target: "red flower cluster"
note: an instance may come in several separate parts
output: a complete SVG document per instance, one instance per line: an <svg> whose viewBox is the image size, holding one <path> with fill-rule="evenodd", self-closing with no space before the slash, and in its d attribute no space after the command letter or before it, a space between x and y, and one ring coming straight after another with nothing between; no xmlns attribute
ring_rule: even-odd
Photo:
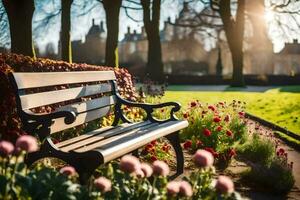
<svg viewBox="0 0 300 200"><path fill-rule="evenodd" d="M208 137L209 136L211 135L211 131L209 129L205 128L203 131L203 134Z"/></svg>
<svg viewBox="0 0 300 200"><path fill-rule="evenodd" d="M192 146L192 141L191 140L187 140L183 145L184 149L186 149L186 150L191 148Z"/></svg>
<svg viewBox="0 0 300 200"><path fill-rule="evenodd" d="M232 131L228 130L227 129L226 134L227 136L231 137L233 135Z"/></svg>
<svg viewBox="0 0 300 200"><path fill-rule="evenodd" d="M211 105L207 107L209 108L207 109L209 109L213 111L217 110L216 109L215 106Z"/></svg>

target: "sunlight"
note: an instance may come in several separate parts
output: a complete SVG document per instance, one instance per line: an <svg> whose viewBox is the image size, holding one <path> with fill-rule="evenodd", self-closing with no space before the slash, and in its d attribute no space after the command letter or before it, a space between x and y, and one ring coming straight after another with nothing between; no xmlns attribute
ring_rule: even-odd
<svg viewBox="0 0 300 200"><path fill-rule="evenodd" d="M265 18L267 21L271 21L274 20L274 15L275 15L274 11L270 10L266 10L265 14Z"/></svg>

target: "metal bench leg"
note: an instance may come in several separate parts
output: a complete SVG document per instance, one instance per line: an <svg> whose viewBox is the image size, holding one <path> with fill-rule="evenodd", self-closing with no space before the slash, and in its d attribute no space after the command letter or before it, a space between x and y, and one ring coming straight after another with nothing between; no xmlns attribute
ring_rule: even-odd
<svg viewBox="0 0 300 200"><path fill-rule="evenodd" d="M184 169L184 158L182 148L180 144L179 133L177 132L171 134L166 136L167 140L170 142L173 147L175 151L177 164L177 170L175 175L171 177L173 178L171 179L175 178L183 173Z"/></svg>

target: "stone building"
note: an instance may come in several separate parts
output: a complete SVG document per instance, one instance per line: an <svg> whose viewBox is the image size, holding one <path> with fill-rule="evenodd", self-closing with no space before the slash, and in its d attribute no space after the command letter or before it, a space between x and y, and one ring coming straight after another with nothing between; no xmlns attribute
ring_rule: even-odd
<svg viewBox="0 0 300 200"><path fill-rule="evenodd" d="M103 21L100 22L100 25L96 25L94 19L92 21L92 25L87 34L84 43L82 40L78 40L72 41L72 58L74 62L83 62L91 64L103 64L104 62L105 54L106 34L103 25Z"/></svg>
<svg viewBox="0 0 300 200"><path fill-rule="evenodd" d="M300 74L300 43L298 43L298 40L294 39L293 43L285 43L285 47L279 53L275 54L274 59L275 64L274 69L274 74L277 75L283 75L281 74L287 75L291 75Z"/></svg>
<svg viewBox="0 0 300 200"><path fill-rule="evenodd" d="M168 74L174 73L179 74L189 74L196 75L215 74L232 75L232 63L231 54L226 41L224 32L220 30L220 42L216 44L216 48L210 50L209 52L204 49L205 38L197 33L191 28L173 25L179 23L181 24L186 22L190 12L188 4L184 4L183 8L173 24L169 18L164 22L164 26L160 33L162 49L162 57L164 64L164 71ZM285 48L278 54L273 54L273 45L268 36L267 31L267 26L265 20L265 15L264 0L247 0L246 3L247 18L245 28L244 57L244 74L285 74L287 75L300 73L299 65L300 61L299 49L299 45L296 40L291 44L287 43ZM147 60L148 42L144 26L140 31L132 30L129 27L118 47L120 66L129 68L129 70L137 75L144 75L144 70ZM72 41L73 62L83 62L93 64L104 64L106 34L102 22L98 26L93 19L92 24L84 40L80 40ZM206 9L201 12L211 12L210 9ZM221 64L217 65L218 59ZM218 65L220 69L216 70Z"/></svg>

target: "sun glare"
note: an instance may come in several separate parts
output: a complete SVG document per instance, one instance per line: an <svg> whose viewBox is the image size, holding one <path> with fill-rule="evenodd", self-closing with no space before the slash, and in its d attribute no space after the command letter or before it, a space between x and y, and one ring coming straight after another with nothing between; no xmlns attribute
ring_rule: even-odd
<svg viewBox="0 0 300 200"><path fill-rule="evenodd" d="M272 21L274 18L274 14L275 16L274 11L270 10L266 10L265 15L265 19L268 21Z"/></svg>

